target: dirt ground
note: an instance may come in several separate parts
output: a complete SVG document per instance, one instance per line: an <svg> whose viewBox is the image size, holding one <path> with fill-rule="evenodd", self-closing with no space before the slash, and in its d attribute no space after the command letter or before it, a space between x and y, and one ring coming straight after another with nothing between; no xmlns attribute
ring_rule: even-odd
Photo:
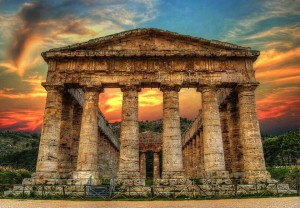
<svg viewBox="0 0 300 208"><path fill-rule="evenodd" d="M265 198L253 199L255 198L247 199L233 199L211 200L197 200L175 201L74 201L52 200L38 200L16 199L0 199L0 208L101 208L167 208L194 208L198 207L209 208L300 208L300 197L289 197L285 198Z"/></svg>

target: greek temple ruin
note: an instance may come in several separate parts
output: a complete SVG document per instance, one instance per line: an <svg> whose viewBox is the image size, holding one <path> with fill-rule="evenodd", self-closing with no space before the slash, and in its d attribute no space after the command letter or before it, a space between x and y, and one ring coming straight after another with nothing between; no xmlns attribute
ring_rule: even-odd
<svg viewBox="0 0 300 208"><path fill-rule="evenodd" d="M145 185L145 152L152 148L155 153L162 151L162 172L160 176L158 154L155 154L155 184L170 185L183 185L191 179L210 179L229 185L233 179L240 179L245 183L271 180L270 175L266 170L255 101L255 90L259 83L255 79L253 64L259 55L259 51L224 42L200 38L157 29L148 28L131 30L44 52L42 56L49 66L46 81L42 84L47 92L47 97L36 171L32 178L33 184L86 184L91 177L93 185L101 184L101 179L114 177L117 184ZM163 131L161 135L149 134L140 136L138 116L138 99L141 88L159 88L163 93ZM120 88L123 94L121 127L120 138L116 137L98 106L100 93L104 93L106 88ZM192 88L201 94L202 109L186 131L181 133L179 109L179 91L184 88ZM147 146L146 140L156 144Z"/></svg>

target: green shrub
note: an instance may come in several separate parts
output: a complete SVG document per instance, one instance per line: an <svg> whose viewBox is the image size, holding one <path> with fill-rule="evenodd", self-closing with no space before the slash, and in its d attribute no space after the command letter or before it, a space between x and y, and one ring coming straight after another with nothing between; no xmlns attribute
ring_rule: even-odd
<svg viewBox="0 0 300 208"><path fill-rule="evenodd" d="M0 184L20 184L24 178L30 178L32 173L26 170L22 169L20 170L8 170L0 171Z"/></svg>
<svg viewBox="0 0 300 208"><path fill-rule="evenodd" d="M279 168L274 167L270 167L266 169L270 172L272 178L279 181L283 181L287 176L291 170L291 168L289 167L277 167Z"/></svg>

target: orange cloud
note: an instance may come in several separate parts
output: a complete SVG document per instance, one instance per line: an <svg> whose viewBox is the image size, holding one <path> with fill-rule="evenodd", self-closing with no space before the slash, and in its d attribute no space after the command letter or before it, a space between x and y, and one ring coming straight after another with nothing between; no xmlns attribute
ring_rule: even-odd
<svg viewBox="0 0 300 208"><path fill-rule="evenodd" d="M296 49L292 49L286 52L281 52L275 49L265 50L267 51L262 51L260 56L256 62L254 64L255 69L258 70L274 67L277 67L277 69L279 65L283 63L287 63L292 60L299 60L300 56L300 48L294 48Z"/></svg>
<svg viewBox="0 0 300 208"><path fill-rule="evenodd" d="M269 70L262 70L256 71L256 78L259 79L270 79L286 77L291 76L300 75L300 67L296 66L292 66L294 67L283 67L279 69Z"/></svg>
<svg viewBox="0 0 300 208"><path fill-rule="evenodd" d="M268 94L261 99L260 98L257 102L257 107L259 119L276 118L289 115L290 116L299 116L300 108L300 99L298 95L300 94L300 87L290 87L288 88L283 88L272 92L268 92Z"/></svg>
<svg viewBox="0 0 300 208"><path fill-rule="evenodd" d="M43 117L43 111L23 110L18 110L20 111L6 112L1 112L0 115L0 129L3 130L24 131L40 131L42 123Z"/></svg>

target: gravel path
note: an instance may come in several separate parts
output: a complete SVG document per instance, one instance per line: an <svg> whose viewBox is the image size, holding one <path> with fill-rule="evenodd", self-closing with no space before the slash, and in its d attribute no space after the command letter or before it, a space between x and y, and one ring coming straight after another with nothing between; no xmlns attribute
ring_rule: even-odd
<svg viewBox="0 0 300 208"><path fill-rule="evenodd" d="M0 199L0 208L171 208L194 208L198 207L209 208L300 208L300 197L288 197L286 198L266 198L252 199L233 199L211 200L200 200L178 201L74 201L52 200L40 200L4 199Z"/></svg>

